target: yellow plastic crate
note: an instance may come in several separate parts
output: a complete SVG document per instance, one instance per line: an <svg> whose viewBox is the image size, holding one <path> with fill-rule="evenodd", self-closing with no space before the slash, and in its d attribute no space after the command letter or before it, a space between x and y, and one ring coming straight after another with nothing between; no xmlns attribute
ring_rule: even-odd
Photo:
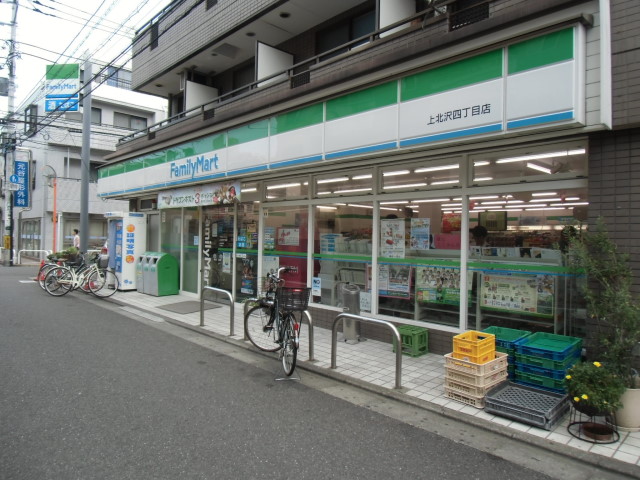
<svg viewBox="0 0 640 480"><path fill-rule="evenodd" d="M495 335L471 330L455 336L453 339L453 356L458 359L463 360L470 361L474 363L482 364L494 359L495 349Z"/></svg>
<svg viewBox="0 0 640 480"><path fill-rule="evenodd" d="M495 352L493 359L483 364L480 364L464 360L455 358L452 353L446 354L444 355L445 361L445 367L470 374L479 375L484 375L506 369L508 365L508 354L500 352Z"/></svg>

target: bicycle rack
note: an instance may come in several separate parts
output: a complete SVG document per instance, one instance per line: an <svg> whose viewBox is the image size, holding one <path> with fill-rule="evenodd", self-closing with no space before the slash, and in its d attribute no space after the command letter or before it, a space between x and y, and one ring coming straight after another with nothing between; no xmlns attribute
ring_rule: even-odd
<svg viewBox="0 0 640 480"><path fill-rule="evenodd" d="M335 319L332 327L331 350L331 369L337 369L337 328L340 320L349 319L366 323L384 325L390 328L398 346L402 345L400 333L394 325L388 321L360 316L346 313L340 313ZM396 373L395 389L401 389L402 359L402 348L396 348Z"/></svg>
<svg viewBox="0 0 640 480"><path fill-rule="evenodd" d="M40 257L44 256L45 258L52 253L51 250L36 250L22 249L24 250L19 250L17 256L17 262L18 264L22 264L22 255L26 253L36 253L40 254L38 256L39 260L43 259ZM45 255L40 255L43 254Z"/></svg>
<svg viewBox="0 0 640 480"><path fill-rule="evenodd" d="M225 294L229 298L230 312L230 331L229 336L234 336L234 302L232 294L229 291L214 287L206 286L201 290L200 309L200 326L203 327L204 325L204 305L205 297L204 295L207 290L213 291L213 292Z"/></svg>
<svg viewBox="0 0 640 480"><path fill-rule="evenodd" d="M308 311L304 310L302 315L306 318L309 329L309 356L308 361L315 361L314 356L314 329L312 317ZM245 300L244 307L243 320L246 315L249 309L252 304L259 302L260 299L256 298L250 298ZM245 330L244 335L244 341L248 340Z"/></svg>

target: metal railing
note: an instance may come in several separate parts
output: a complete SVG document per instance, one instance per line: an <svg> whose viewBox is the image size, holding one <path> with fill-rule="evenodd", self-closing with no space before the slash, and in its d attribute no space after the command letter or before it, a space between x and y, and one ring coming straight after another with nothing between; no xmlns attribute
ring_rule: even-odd
<svg viewBox="0 0 640 480"><path fill-rule="evenodd" d="M17 256L17 263L20 264L22 263L22 255L27 252L32 253L39 253L38 257L41 261L43 256L39 254L44 254L45 258L53 252L51 250L47 250L33 249L35 250L27 249L22 249L24 250L19 250Z"/></svg>
<svg viewBox="0 0 640 480"><path fill-rule="evenodd" d="M200 327L204 326L204 307L205 295L206 291L212 291L216 293L224 294L228 297L230 306L230 331L229 336L234 336L234 302L232 294L228 291L223 289L207 286L204 286L201 292L200 307Z"/></svg>
<svg viewBox="0 0 640 480"><path fill-rule="evenodd" d="M306 318L309 329L309 361L315 361L314 356L314 329L312 317L308 311L304 310L302 313L304 318ZM243 319L245 318L248 312L249 308L259 301L261 299L253 297L255 298L250 298L245 301L244 306ZM245 330L244 335L244 340L248 340L247 334Z"/></svg>
<svg viewBox="0 0 640 480"><path fill-rule="evenodd" d="M225 93L210 102L176 114L144 129L130 134L119 139L118 144L120 145L176 124L188 118L199 114L203 117L216 114L209 111L226 106L243 98L262 86L269 86L280 83L280 77L291 83L291 88L295 88L299 83L296 79L301 75L306 77L310 75L310 70L321 64L326 64L332 57L355 49L366 44L373 44L382 39L385 34L407 25L411 25L413 20L420 20L422 28L441 22L448 21L451 14L450 6L455 4L458 0L441 0L428 4L425 9L391 24L362 36L348 41L330 50L303 60L280 71ZM491 3L496 0L485 0L482 5ZM310 79L304 79L300 84L308 83ZM465 21L469 23L474 23L470 20ZM457 12L459 16L463 12ZM473 10L470 8L463 11ZM473 8L478 8L475 4Z"/></svg>
<svg viewBox="0 0 640 480"><path fill-rule="evenodd" d="M331 369L337 369L337 328L340 320L350 319L361 322L387 326L392 332L397 346L396 351L396 364L395 389L401 389L402 361L402 346L400 333L396 327L388 321L360 316L346 313L340 313L335 319L332 327L331 350Z"/></svg>

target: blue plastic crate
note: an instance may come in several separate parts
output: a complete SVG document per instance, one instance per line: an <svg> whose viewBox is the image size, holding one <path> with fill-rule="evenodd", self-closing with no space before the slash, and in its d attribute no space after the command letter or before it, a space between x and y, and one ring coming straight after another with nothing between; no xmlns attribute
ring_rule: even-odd
<svg viewBox="0 0 640 480"><path fill-rule="evenodd" d="M547 369L524 364L516 362L516 371L532 374L538 376L546 377L558 380L564 380L566 376L568 368L574 365L573 364L565 369L559 370Z"/></svg>
<svg viewBox="0 0 640 480"><path fill-rule="evenodd" d="M576 350L581 350L582 342L580 338L541 332L537 332L519 340L514 343L516 353L527 355L536 356L549 359L562 361L575 354Z"/></svg>

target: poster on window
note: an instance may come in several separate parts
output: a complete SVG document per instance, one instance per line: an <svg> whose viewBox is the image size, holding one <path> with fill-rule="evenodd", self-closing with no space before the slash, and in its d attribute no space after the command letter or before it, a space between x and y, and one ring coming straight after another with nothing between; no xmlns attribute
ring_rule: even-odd
<svg viewBox="0 0 640 480"><path fill-rule="evenodd" d="M460 268L446 267L428 266L426 267L416 267L416 297L418 302L431 303L450 305L460 305L461 286L460 283ZM467 293L467 298L472 285L472 275L468 276L466 289Z"/></svg>
<svg viewBox="0 0 640 480"><path fill-rule="evenodd" d="M264 250L275 250L275 227L265 227L264 230Z"/></svg>
<svg viewBox="0 0 640 480"><path fill-rule="evenodd" d="M393 258L405 258L405 224L403 219L381 219L381 234L380 249L382 257Z"/></svg>
<svg viewBox="0 0 640 480"><path fill-rule="evenodd" d="M460 213L447 213L442 215L442 220L441 233L448 233L457 232L461 231L462 219Z"/></svg>
<svg viewBox="0 0 640 480"><path fill-rule="evenodd" d="M405 298L410 298L412 279L412 267L407 265L378 265L378 295L382 297ZM371 289L371 266L367 265L367 281L365 287L366 291Z"/></svg>
<svg viewBox="0 0 640 480"><path fill-rule="evenodd" d="M224 273L231 274L232 266L232 261L231 252L223 252L222 267L223 274Z"/></svg>
<svg viewBox="0 0 640 480"><path fill-rule="evenodd" d="M493 274L484 273L481 282L480 303L482 308L529 314L538 316L553 317L554 311L554 297L555 279L550 275L527 275Z"/></svg>
<svg viewBox="0 0 640 480"><path fill-rule="evenodd" d="M299 246L300 238L300 228L281 228L278 231L277 246Z"/></svg>
<svg viewBox="0 0 640 480"><path fill-rule="evenodd" d="M410 247L413 250L428 250L430 247L430 218L411 218Z"/></svg>

